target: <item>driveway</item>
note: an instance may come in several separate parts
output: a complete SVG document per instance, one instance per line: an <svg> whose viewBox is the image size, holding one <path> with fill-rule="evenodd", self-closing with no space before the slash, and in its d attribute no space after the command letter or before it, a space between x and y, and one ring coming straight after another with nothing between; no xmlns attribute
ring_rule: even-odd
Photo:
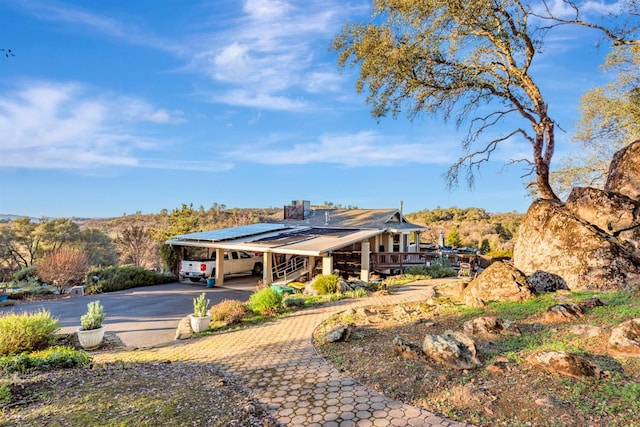
<svg viewBox="0 0 640 427"><path fill-rule="evenodd" d="M223 287L207 288L204 282L200 283L185 282L143 287L97 295L21 304L10 307L0 307L0 313L46 310L59 320L62 333L72 333L80 326L80 316L87 312L87 303L99 299L105 309L107 332L115 333L125 345L133 347L149 347L167 343L173 341L179 321L193 311L193 299L205 292L212 305L216 304L225 299L247 300L256 287L258 279L254 276L226 276Z"/></svg>

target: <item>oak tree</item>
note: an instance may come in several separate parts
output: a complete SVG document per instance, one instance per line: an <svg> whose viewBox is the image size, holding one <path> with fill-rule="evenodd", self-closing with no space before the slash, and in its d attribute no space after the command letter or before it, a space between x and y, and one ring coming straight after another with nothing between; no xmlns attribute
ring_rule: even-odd
<svg viewBox="0 0 640 427"><path fill-rule="evenodd" d="M581 119L577 124L574 139L580 146L579 152L560 159L560 166L552 172L552 181L559 194L568 194L572 187L577 186L603 187L611 158L615 152L632 142L640 138L640 46L617 46L607 57L605 64L601 67L603 71L612 73L616 76L610 83L590 89L580 100Z"/></svg>
<svg viewBox="0 0 640 427"><path fill-rule="evenodd" d="M378 119L390 115L395 118L402 111L406 111L411 120L420 114L439 115L447 121L453 118L457 127L466 126L466 135L462 142L464 153L450 168L446 176L448 185L456 187L461 171L465 171L468 184L473 185L475 169L488 160L501 143L519 136L530 144L532 151L531 159L513 159L530 163L538 194L547 199L559 199L550 184L550 167L556 144L556 123L549 112L549 106L532 72L532 65L544 43L544 35L559 25L581 25L594 28L616 43L625 42L628 33L618 33L604 26L595 25L587 21L578 13L568 19L554 15L551 7L536 9L541 3L524 0L373 0L373 17L369 23L348 23L334 40L333 47L339 54L338 61L342 67L358 65L360 73L356 88L358 93L368 91L367 102L372 105L371 114ZM514 117L517 123L503 134L495 134L497 125L512 125ZM567 5L579 8L572 1L564 0Z"/></svg>

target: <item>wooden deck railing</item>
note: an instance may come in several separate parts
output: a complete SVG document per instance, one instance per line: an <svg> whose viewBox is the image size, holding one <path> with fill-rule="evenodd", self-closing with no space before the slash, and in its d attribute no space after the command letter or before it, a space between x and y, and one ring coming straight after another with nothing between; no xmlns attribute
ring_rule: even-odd
<svg viewBox="0 0 640 427"><path fill-rule="evenodd" d="M476 257L475 255L459 254L443 254L436 252L376 252L371 254L371 265L373 269L402 269L413 266L422 265L429 265L435 260L443 257L448 259L451 266L456 269L460 267L460 263L469 263L473 267Z"/></svg>

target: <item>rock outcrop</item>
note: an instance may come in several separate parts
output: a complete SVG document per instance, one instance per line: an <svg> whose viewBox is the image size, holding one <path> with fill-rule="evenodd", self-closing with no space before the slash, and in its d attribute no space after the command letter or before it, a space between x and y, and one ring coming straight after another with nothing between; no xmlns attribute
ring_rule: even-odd
<svg viewBox="0 0 640 427"><path fill-rule="evenodd" d="M577 217L562 202L540 199L532 203L521 224L517 241L514 247L514 265L528 275L540 271L544 271L561 277L570 289L616 290L640 286L640 261L613 237L599 228Z"/></svg>
<svg viewBox="0 0 640 427"><path fill-rule="evenodd" d="M514 265L529 276L529 281L537 291L546 291L551 287L566 284L571 290L582 289L604 290L633 289L640 288L640 139L616 153L611 163L604 189L575 187L572 191L566 203L548 200L537 200L531 206L522 222L514 249Z"/></svg>
<svg viewBox="0 0 640 427"><path fill-rule="evenodd" d="M612 330L608 343L608 351L613 355L625 357L640 357L640 318L623 322Z"/></svg>
<svg viewBox="0 0 640 427"><path fill-rule="evenodd" d="M491 265L480 275L470 282L468 286L463 290L462 297L463 301L466 305L477 306L490 301L523 301L531 298L535 296L535 292L530 286L525 275L520 271L509 264L502 262L496 262Z"/></svg>
<svg viewBox="0 0 640 427"><path fill-rule="evenodd" d="M464 322L463 327L464 333L471 336L477 335L481 336L490 337L516 335L520 335L521 333L517 325L507 320L501 319L494 316L483 316L485 317L480 317Z"/></svg>
<svg viewBox="0 0 640 427"><path fill-rule="evenodd" d="M423 344L422 349L425 355L431 359L443 365L460 370L476 368L483 365L477 357L477 350L474 342L470 337L458 332L448 331L441 335L426 335Z"/></svg>
<svg viewBox="0 0 640 427"><path fill-rule="evenodd" d="M582 357L561 351L549 351L531 354L527 359L529 363L551 373L555 373L581 380L587 378L600 378L602 371L597 365Z"/></svg>
<svg viewBox="0 0 640 427"><path fill-rule="evenodd" d="M604 188L605 190L625 195L637 201L640 201L640 140L634 142L615 153L609 168L607 179Z"/></svg>

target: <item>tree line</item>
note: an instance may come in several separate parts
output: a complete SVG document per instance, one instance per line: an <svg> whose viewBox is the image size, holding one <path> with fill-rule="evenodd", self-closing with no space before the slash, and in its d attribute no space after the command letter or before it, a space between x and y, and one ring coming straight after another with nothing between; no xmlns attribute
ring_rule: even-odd
<svg viewBox="0 0 640 427"><path fill-rule="evenodd" d="M228 208L222 204L215 203L209 208L195 208L191 205L182 204L180 208L162 211L158 214L138 214L106 219L43 218L36 220L26 217L0 223L0 281L7 281L13 273L36 265L42 260L67 248L72 248L86 254L88 265L97 266L129 265L157 270L174 270L177 262L177 254L164 244L166 240L175 235L243 225L271 220L282 211L278 208L255 209L251 208ZM64 258L64 254L60 253L58 258Z"/></svg>

